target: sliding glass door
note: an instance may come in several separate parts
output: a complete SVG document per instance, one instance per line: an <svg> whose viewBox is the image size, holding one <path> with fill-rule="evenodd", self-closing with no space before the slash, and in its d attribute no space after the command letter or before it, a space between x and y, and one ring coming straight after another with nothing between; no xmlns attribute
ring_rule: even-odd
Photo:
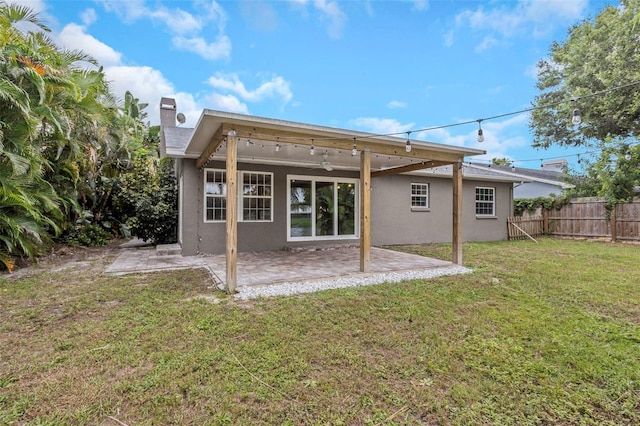
<svg viewBox="0 0 640 426"><path fill-rule="evenodd" d="M289 176L288 183L289 204L288 209L288 241L356 238L357 205L357 179L298 176Z"/></svg>

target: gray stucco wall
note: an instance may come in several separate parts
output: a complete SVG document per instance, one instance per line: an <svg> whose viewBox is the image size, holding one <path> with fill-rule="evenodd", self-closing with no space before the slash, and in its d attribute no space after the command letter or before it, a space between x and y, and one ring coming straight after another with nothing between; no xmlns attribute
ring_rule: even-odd
<svg viewBox="0 0 640 426"><path fill-rule="evenodd" d="M372 179L372 244L376 245L421 243L450 241L452 230L452 192L451 179L398 175ZM358 240L330 240L303 242L287 242L287 175L301 175L358 178L359 172L335 171L329 173L319 168L284 167L279 166L239 163L238 170L261 171L274 173L273 222L238 222L238 248L239 252L280 250L287 246L358 243ZM183 208L182 227L182 247L184 256L202 253L220 254L225 252L225 223L204 223L204 171L195 169L195 160L181 159L177 163L178 176L182 175L184 191L181 195ZM465 181L463 185L463 239L467 241L507 239L506 218L511 212L511 184ZM475 216L475 186L490 186L496 188L496 218L478 220ZM430 184L430 211L411 211L410 186L411 182L425 182ZM224 169L224 162L210 162L206 168Z"/></svg>
<svg viewBox="0 0 640 426"><path fill-rule="evenodd" d="M395 175L372 180L372 190L371 221L372 243L375 245L412 244L452 241L452 180L443 178L400 175ZM481 241L502 240L508 238L506 219L512 212L511 183L503 183L463 180L463 211L462 216L463 228L462 235L464 241ZM478 186L495 188L496 201L495 205L496 213L495 218L475 217L475 190ZM429 199L430 208L426 210L412 210L410 193L411 183L428 183L430 192Z"/></svg>
<svg viewBox="0 0 640 426"><path fill-rule="evenodd" d="M238 222L238 252L281 250L287 246L299 246L358 242L358 240L330 240L303 242L287 242L287 175L325 176L355 178L359 176L359 172L339 171L334 171L330 173L320 168L294 167L239 163L238 171L264 171L273 173L273 222ZM217 254L225 252L225 239L226 227L225 223L210 223L204 222L204 171L195 169L195 160L183 160L184 190L183 255L190 255L201 253L208 253ZM221 162L210 162L205 168L225 169L225 165Z"/></svg>

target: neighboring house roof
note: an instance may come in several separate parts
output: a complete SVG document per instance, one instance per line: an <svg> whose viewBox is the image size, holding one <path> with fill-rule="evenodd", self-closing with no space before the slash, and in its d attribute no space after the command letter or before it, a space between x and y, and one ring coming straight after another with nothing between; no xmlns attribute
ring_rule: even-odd
<svg viewBox="0 0 640 426"><path fill-rule="evenodd" d="M510 177L515 181L519 182L521 181L525 183L536 182L557 186L561 189L570 189L575 186L565 181L566 173L562 171L540 168L542 169L532 169L490 164L492 165L471 163L465 165L480 172L488 171Z"/></svg>
<svg viewBox="0 0 640 426"><path fill-rule="evenodd" d="M463 178L471 180L479 180L497 182L504 182L519 183L521 182L528 183L532 181L522 177L515 177L507 175L489 168L484 169L472 167L468 163L463 163ZM452 177L452 166L441 166L433 168L421 170L410 173L410 174L418 176L423 176Z"/></svg>

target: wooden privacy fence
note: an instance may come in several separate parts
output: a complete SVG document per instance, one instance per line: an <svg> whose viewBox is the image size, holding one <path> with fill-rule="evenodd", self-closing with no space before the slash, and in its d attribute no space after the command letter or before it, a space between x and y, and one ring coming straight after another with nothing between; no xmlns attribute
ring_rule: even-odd
<svg viewBox="0 0 640 426"><path fill-rule="evenodd" d="M608 217L604 199L592 197L572 199L565 205L559 209L543 210L534 216L526 215L514 218L508 218L509 239L521 239L528 238L524 232L532 236L547 234L557 236L563 236L585 238L608 238L616 240L640 241L640 198L632 202L618 204Z"/></svg>

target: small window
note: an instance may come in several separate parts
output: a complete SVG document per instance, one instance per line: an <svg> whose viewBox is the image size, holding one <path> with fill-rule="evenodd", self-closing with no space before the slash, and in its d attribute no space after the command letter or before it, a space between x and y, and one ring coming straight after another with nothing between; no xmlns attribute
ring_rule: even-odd
<svg viewBox="0 0 640 426"><path fill-rule="evenodd" d="M425 183L411 183L411 207L417 209L429 209L429 185Z"/></svg>
<svg viewBox="0 0 640 426"><path fill-rule="evenodd" d="M489 187L476 187L475 192L475 196L476 216L495 216L495 188Z"/></svg>
<svg viewBox="0 0 640 426"><path fill-rule="evenodd" d="M226 220L226 170L207 169L205 172L205 222L217 222Z"/></svg>
<svg viewBox="0 0 640 426"><path fill-rule="evenodd" d="M273 177L272 173L246 172L242 172L242 180L241 203L242 208L241 217L241 221L272 221L272 185Z"/></svg>

